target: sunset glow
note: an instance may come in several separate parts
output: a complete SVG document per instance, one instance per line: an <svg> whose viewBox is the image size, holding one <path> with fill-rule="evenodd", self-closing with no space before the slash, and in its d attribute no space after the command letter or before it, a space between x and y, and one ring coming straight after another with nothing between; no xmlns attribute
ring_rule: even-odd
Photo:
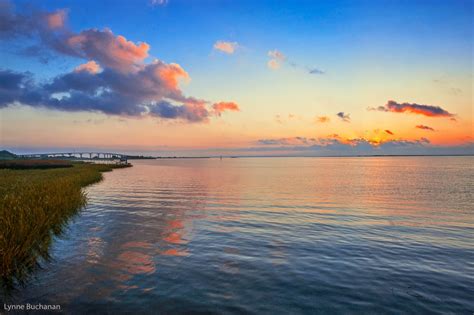
<svg viewBox="0 0 474 315"><path fill-rule="evenodd" d="M472 52L472 13L467 2L429 4L425 2L353 4L334 2L304 2L292 7L290 2L220 2L201 4L187 1L69 2L42 1L29 4L24 1L1 1L1 13L5 26L0 29L2 44L0 74L0 146L19 152L89 148L190 155L215 154L273 155L368 154L473 153ZM107 12L99 19L88 19L88 10ZM124 13L128 22L122 25Z"/></svg>

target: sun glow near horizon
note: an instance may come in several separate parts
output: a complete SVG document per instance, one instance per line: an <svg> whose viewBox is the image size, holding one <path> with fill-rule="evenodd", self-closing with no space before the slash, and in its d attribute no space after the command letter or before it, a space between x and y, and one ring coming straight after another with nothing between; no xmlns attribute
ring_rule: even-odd
<svg viewBox="0 0 474 315"><path fill-rule="evenodd" d="M274 3L231 3L236 10L248 13L245 17L234 17L232 27L225 22L230 13L218 4L209 4L209 8L182 1L167 1L166 5L149 6L134 2L114 3L100 22L89 16L76 4L61 8L57 2L46 1L33 10L23 2L3 1L1 7L6 26L0 32L0 41L13 48L0 52L3 61L0 69L0 145L9 148L111 147L134 150L215 150L312 151L331 151L345 154L355 147L356 153L388 150L393 153L428 152L432 149L457 147L453 152L473 153L472 66L472 11L466 10L464 2L431 6L423 2L407 4L368 4L361 2L354 6L336 2L302 3L299 9L284 1L281 11ZM191 24L199 26L192 30L175 24L181 17L188 17ZM279 37L272 35L278 21L286 21ZM101 11L103 4L94 4L91 0L84 6ZM417 22L409 18L421 11L425 13ZM119 17L125 10L130 19L125 24ZM367 9L375 15L366 15L365 23L360 17ZM166 32L169 27L175 27L175 37ZM324 20L342 25L328 27ZM396 24L379 24L385 18ZM425 31L426 24L433 28L432 34ZM340 15L333 14L334 9L340 10ZM403 20L405 25L393 26ZM403 46L404 50L390 49Z"/></svg>

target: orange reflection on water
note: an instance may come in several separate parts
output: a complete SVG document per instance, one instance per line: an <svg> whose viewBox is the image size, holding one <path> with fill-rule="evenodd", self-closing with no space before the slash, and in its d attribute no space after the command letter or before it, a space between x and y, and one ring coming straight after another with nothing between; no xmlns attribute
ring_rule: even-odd
<svg viewBox="0 0 474 315"><path fill-rule="evenodd" d="M135 251L125 251L120 254L117 258L119 263L120 269L125 270L129 273L133 275L142 274L148 274L152 273L156 271L156 269L151 256L148 254L142 253Z"/></svg>
<svg viewBox="0 0 474 315"><path fill-rule="evenodd" d="M167 229L165 230L171 231L162 239L168 244L176 246L177 245L187 244L188 240L184 239L185 227L183 220L175 219L176 220L171 220L167 222ZM187 250L183 250L175 247L171 248L158 252L162 255L169 256L187 256L188 254Z"/></svg>
<svg viewBox="0 0 474 315"><path fill-rule="evenodd" d="M185 250L181 250L174 248L166 250L160 253L163 255L168 256L187 256L188 254L189 253Z"/></svg>
<svg viewBox="0 0 474 315"><path fill-rule="evenodd" d="M125 248L151 248L152 246L153 245L147 242L143 242L141 241L139 242L128 242L123 244L122 247Z"/></svg>
<svg viewBox="0 0 474 315"><path fill-rule="evenodd" d="M157 271L152 255L149 250L153 247L151 243L143 241L139 242L127 242L121 245L118 254L113 261L108 263L107 265L110 269L110 277L118 282L117 287L123 290L132 289L135 287L125 284L136 275L152 274Z"/></svg>
<svg viewBox="0 0 474 315"><path fill-rule="evenodd" d="M172 220L168 221L168 227L171 229L181 229L185 226L184 225L182 220L179 220L175 219L177 220Z"/></svg>
<svg viewBox="0 0 474 315"><path fill-rule="evenodd" d="M186 241L183 241L181 234L177 232L173 232L163 239L166 241L166 242L174 244L179 244L186 243Z"/></svg>

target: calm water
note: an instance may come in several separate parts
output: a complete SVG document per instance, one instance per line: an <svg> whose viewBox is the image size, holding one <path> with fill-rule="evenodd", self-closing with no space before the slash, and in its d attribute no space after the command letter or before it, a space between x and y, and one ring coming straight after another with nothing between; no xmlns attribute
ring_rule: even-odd
<svg viewBox="0 0 474 315"><path fill-rule="evenodd" d="M72 223L66 234L53 245L53 262L47 265L28 286L15 294L16 302L61 304L63 311L70 313L171 313L200 312L278 314L350 313L434 313L473 314L474 307L474 157L390 157L386 158L284 158L206 159L135 161L133 168L105 173L105 181L87 188L90 204Z"/></svg>

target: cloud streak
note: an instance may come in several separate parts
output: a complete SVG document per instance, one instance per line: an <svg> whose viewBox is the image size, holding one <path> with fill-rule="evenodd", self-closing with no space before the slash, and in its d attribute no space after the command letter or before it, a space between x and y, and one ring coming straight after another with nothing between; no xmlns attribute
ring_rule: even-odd
<svg viewBox="0 0 474 315"><path fill-rule="evenodd" d="M424 125L417 125L415 128L425 130L434 131L436 130L431 127Z"/></svg>
<svg viewBox="0 0 474 315"><path fill-rule="evenodd" d="M263 145L315 145L320 144L316 138L296 137L288 137L286 138L277 138L261 139L257 140L257 143Z"/></svg>
<svg viewBox="0 0 474 315"><path fill-rule="evenodd" d="M292 61L289 61L286 55L285 55L280 51L276 49L273 50L269 50L267 54L270 59L267 63L268 68L275 70L279 69L284 63L287 63L294 68L299 68L305 70L308 74L317 75L322 75L326 72L318 68L305 66L300 65Z"/></svg>
<svg viewBox="0 0 474 315"><path fill-rule="evenodd" d="M412 150L428 149L431 145L429 139L425 138L421 138L416 140L396 139L389 139L382 141L374 141L370 139L362 138L344 139L336 134L327 137L313 138L301 137L275 138L259 139L256 143L262 147L255 150L268 151L285 151L290 153L299 151L302 152L309 152L312 154L332 155L330 154L341 155L356 155L360 154L364 155L379 154L409 153Z"/></svg>
<svg viewBox="0 0 474 315"><path fill-rule="evenodd" d="M369 106L368 110L373 110L378 111L398 113L409 113L427 116L430 117L445 117L454 118L456 114L453 114L444 109L439 106L429 105L422 105L414 103L398 103L390 99L384 106L380 106L375 108Z"/></svg>
<svg viewBox="0 0 474 315"><path fill-rule="evenodd" d="M213 109L215 113L219 116L221 116L222 113L226 111L240 111L239 105L233 102L220 102L218 103L214 103L212 106Z"/></svg>
<svg viewBox="0 0 474 315"><path fill-rule="evenodd" d="M244 152L250 156L360 156L383 155L405 155L470 154L474 154L474 143L470 142L461 145L453 146L444 146L434 145L426 138L421 138L413 140L401 139L392 139L381 142L376 142L366 138L344 139L336 135L331 135L327 137L317 138L294 137L286 138L262 139L257 141L255 147L241 148L231 154L241 154Z"/></svg>
<svg viewBox="0 0 474 315"><path fill-rule="evenodd" d="M307 69L309 74L320 75L325 74L325 71L322 70L317 68L310 68L308 67Z"/></svg>

